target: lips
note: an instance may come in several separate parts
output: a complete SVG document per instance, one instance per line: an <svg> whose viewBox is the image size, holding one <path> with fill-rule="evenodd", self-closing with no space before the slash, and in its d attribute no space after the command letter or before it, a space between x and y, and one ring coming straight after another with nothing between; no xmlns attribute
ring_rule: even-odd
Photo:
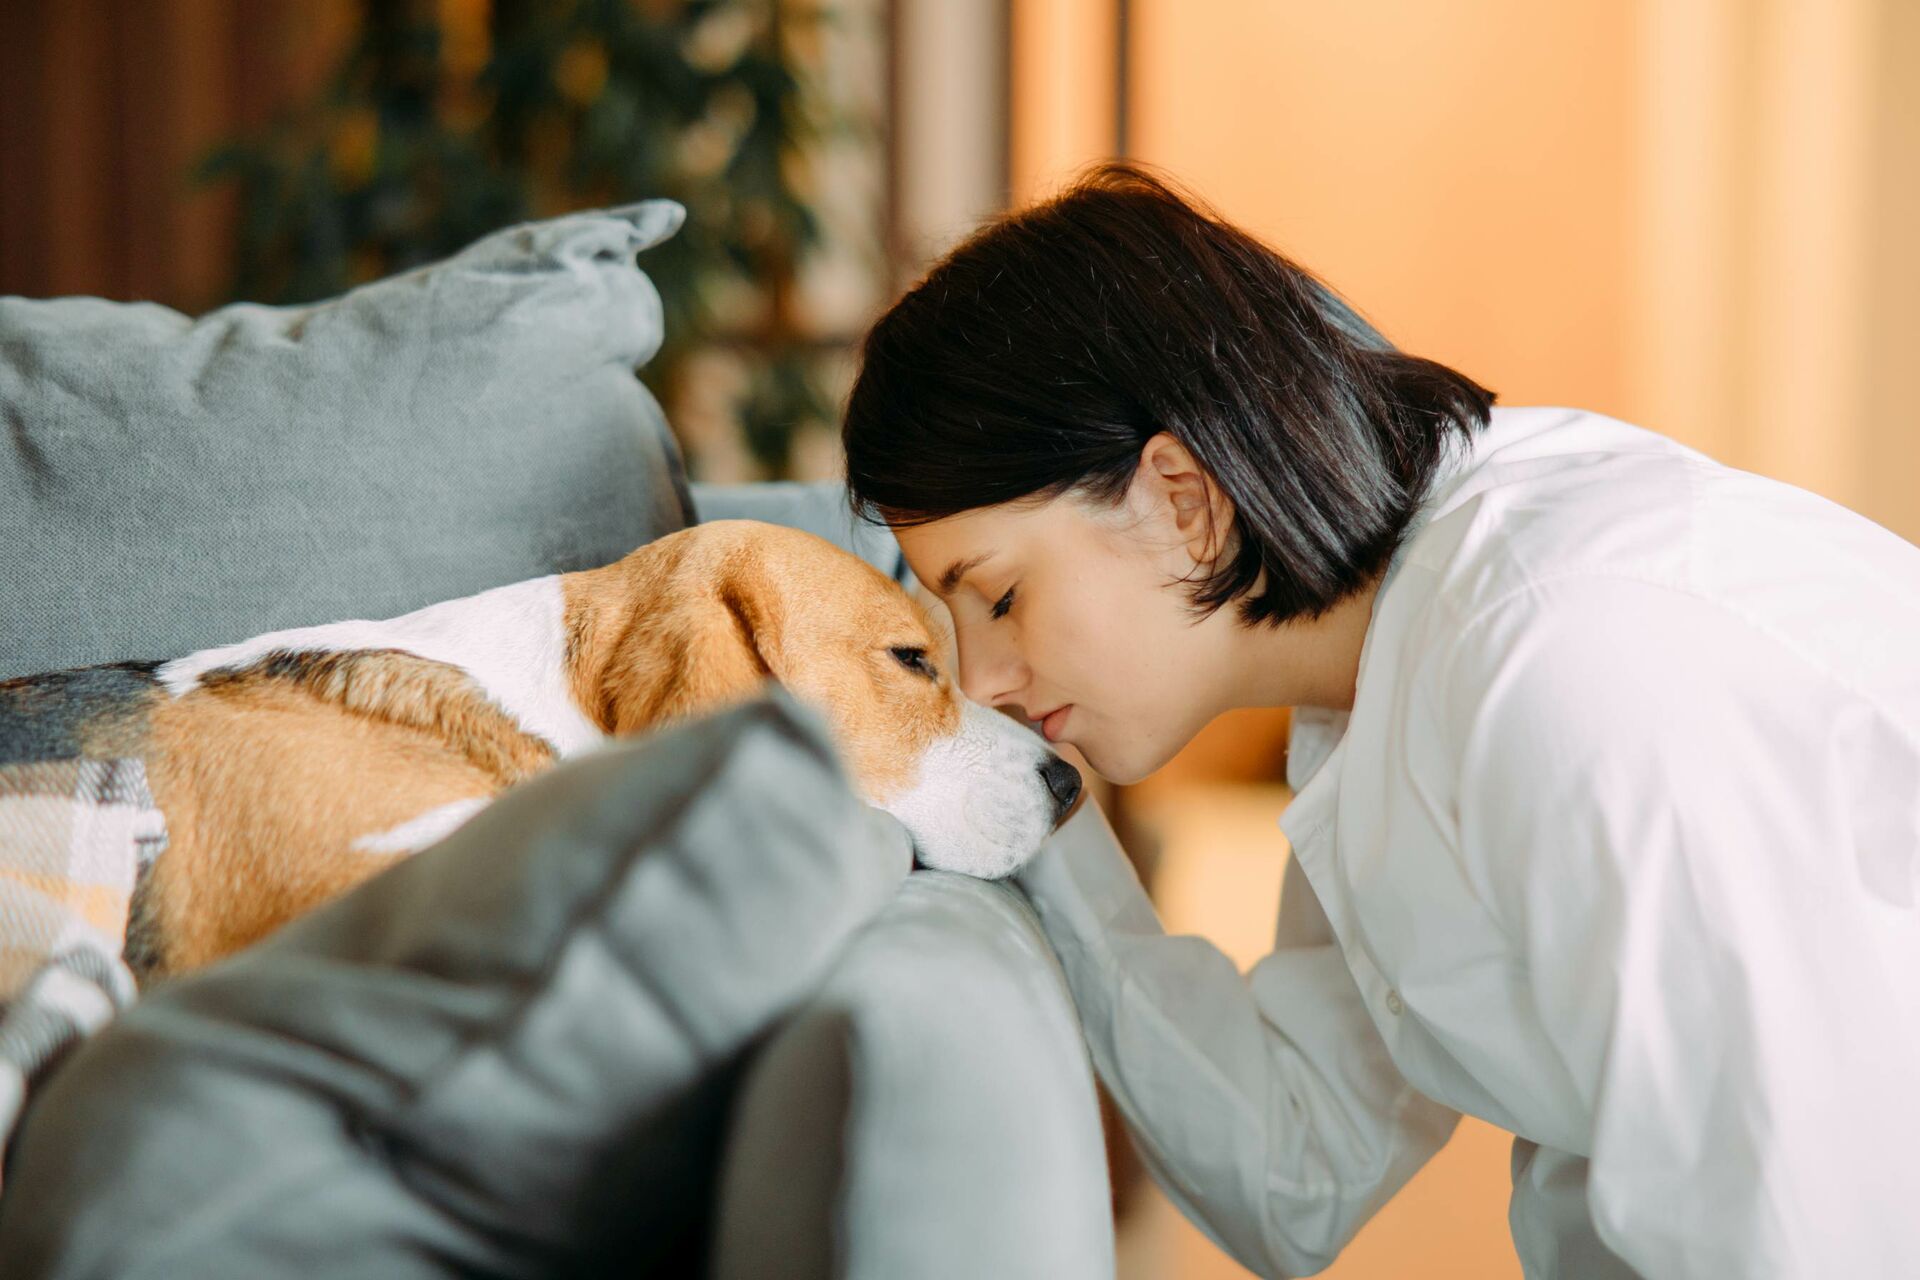
<svg viewBox="0 0 1920 1280"><path fill-rule="evenodd" d="M1042 733L1049 742L1058 741L1063 730L1066 718L1072 708L1072 704L1065 704L1046 715L1041 722Z"/></svg>

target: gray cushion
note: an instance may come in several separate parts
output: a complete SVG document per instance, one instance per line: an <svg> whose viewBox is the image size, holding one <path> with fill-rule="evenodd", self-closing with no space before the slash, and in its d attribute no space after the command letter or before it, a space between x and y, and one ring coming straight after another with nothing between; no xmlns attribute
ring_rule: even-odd
<svg viewBox="0 0 1920 1280"><path fill-rule="evenodd" d="M811 532L858 556L905 586L913 577L894 535L888 528L854 518L848 504L845 481L841 479L809 482L775 481L729 485L694 482L690 487L697 520L740 518L761 520Z"/></svg>
<svg viewBox="0 0 1920 1280"><path fill-rule="evenodd" d="M167 657L287 626L383 616L547 573L597 566L693 520L680 459L659 408L634 373L661 345L661 301L634 254L674 233L685 213L677 202L656 200L504 228L448 259L309 306L230 305L194 320L152 303L0 297L0 583L0 678L98 662Z"/></svg>
<svg viewBox="0 0 1920 1280"><path fill-rule="evenodd" d="M895 1280L1025 1280L1112 1280L1115 1264L1111 1200L1092 1068L1064 976L1030 906L1009 885L923 869L853 939L816 993L756 1054L742 1082L727 1135L712 1274L720 1280Z"/></svg>
<svg viewBox="0 0 1920 1280"><path fill-rule="evenodd" d="M899 889L910 862L905 829L851 795L819 714L779 691L708 720L588 754L516 788L445 840L229 961L157 988L76 1052L32 1102L0 1197L0 1251L8 1277L129 1277L198 1280L380 1276L649 1274L698 1264L711 1232L712 1183L727 1099L757 1035L816 986L850 935Z"/></svg>

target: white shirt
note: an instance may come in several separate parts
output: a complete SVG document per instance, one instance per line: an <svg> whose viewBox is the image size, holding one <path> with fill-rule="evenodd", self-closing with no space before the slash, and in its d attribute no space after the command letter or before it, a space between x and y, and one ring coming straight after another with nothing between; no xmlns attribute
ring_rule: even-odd
<svg viewBox="0 0 1920 1280"><path fill-rule="evenodd" d="M1494 409L1490 427L1440 474L1374 602L1351 712L1296 708L1287 771L1294 798L1278 822L1292 844L1274 950L1244 975L1202 938L1166 935L1102 815L1087 805L1018 877L1064 966L1093 1058L1157 1182L1224 1249L1262 1276L1318 1271L1448 1137L1464 1111L1515 1133L1510 1227L1528 1277L1920 1276L1920 548L1820 496L1726 466L1660 435L1596 414L1554 408Z"/></svg>

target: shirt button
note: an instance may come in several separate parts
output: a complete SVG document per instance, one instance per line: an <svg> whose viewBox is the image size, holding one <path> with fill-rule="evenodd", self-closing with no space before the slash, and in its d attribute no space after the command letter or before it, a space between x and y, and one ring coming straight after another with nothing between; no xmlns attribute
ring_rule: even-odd
<svg viewBox="0 0 1920 1280"><path fill-rule="evenodd" d="M1385 1002L1390 1012L1397 1016L1403 1013L1404 1005L1398 991L1390 989L1386 996Z"/></svg>

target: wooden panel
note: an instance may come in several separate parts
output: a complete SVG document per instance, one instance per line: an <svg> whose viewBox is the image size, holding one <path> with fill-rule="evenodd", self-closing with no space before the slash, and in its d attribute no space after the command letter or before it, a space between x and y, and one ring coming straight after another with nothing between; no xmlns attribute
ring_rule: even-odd
<svg viewBox="0 0 1920 1280"><path fill-rule="evenodd" d="M163 287L168 303L197 314L224 299L231 272L230 236L238 210L237 191L196 188L187 176L204 149L235 125L232 78L228 73L236 20L232 0L169 0L173 20L166 23L156 46L156 58L164 65L171 82L168 183L165 195L171 220L170 263Z"/></svg>
<svg viewBox="0 0 1920 1280"><path fill-rule="evenodd" d="M116 129L114 76L107 0L70 0L49 6L44 46L46 106L43 202L38 213L47 230L46 282L54 293L117 294L124 271L124 252L111 241L110 218L119 197L112 158Z"/></svg>
<svg viewBox="0 0 1920 1280"><path fill-rule="evenodd" d="M44 3L9 0L0 11L0 104L0 294L41 295L47 251L45 228L37 214L44 199L47 78L42 51L45 41Z"/></svg>
<svg viewBox="0 0 1920 1280"><path fill-rule="evenodd" d="M9 0L0 7L0 82L8 86L0 118L0 292L40 297L78 294L157 301L195 314L226 299L236 196L190 186L187 173L210 146L268 122L275 109L318 88L351 33L358 6L348 0Z"/></svg>

